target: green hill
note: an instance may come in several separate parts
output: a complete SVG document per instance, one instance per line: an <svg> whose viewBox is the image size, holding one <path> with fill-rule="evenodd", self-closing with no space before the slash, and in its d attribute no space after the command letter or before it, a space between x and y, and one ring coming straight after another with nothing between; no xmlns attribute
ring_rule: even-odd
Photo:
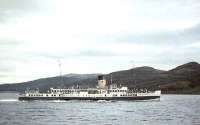
<svg viewBox="0 0 200 125"><path fill-rule="evenodd" d="M108 85L111 84L111 75L112 73L112 83L114 83L118 85L122 85L127 86L130 88L143 88L156 89L160 88L161 89L163 93L177 93L196 94L200 94L200 65L196 62L191 62L177 67L171 70L167 71L160 70L145 66L127 70L113 72L105 75L107 82ZM17 91L22 92L28 88L33 89L39 88L41 91L45 91L49 89L50 87L59 88L65 88L79 85L79 86L84 88L91 87L95 87L97 84L97 76L100 74L68 74L61 77L58 76L56 77L45 78L21 83L7 84L0 85L0 91Z"/></svg>

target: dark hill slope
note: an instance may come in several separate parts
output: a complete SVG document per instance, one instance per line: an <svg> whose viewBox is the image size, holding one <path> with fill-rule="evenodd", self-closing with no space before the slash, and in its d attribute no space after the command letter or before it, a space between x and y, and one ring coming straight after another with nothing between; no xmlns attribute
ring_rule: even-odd
<svg viewBox="0 0 200 125"><path fill-rule="evenodd" d="M177 67L173 69L168 71L167 73L169 77L169 81L165 85L161 86L163 90L178 91L186 93L200 93L200 64L199 64L195 62L191 62Z"/></svg>
<svg viewBox="0 0 200 125"><path fill-rule="evenodd" d="M82 85L88 86L88 80L91 84L89 85L96 84L96 79L98 75L99 74L70 74L62 77L57 76L57 77L42 78L42 79L35 80L21 83L10 84L6 84L0 85L0 91L17 91L22 92L26 90L27 89L35 89L39 88L41 91L45 91L51 87L58 88L62 88L69 87L73 85L81 84L83 81L87 81Z"/></svg>
<svg viewBox="0 0 200 125"><path fill-rule="evenodd" d="M115 83L119 85L124 85L129 87L130 88L146 88L155 89L159 87L161 88L164 93L200 93L200 64L199 64L195 62L191 62L177 67L171 70L167 71L158 70L151 67L138 67L133 69L114 72L110 73L105 75L107 80L107 83L110 84L111 80L111 75L112 73L112 79L113 83ZM82 87L95 87L97 84L97 76L100 74L69 74L62 77L63 78L57 77L45 78L27 82L14 84L8 84L0 85L0 91L23 91L27 88L34 89L38 88L43 91L48 89L51 87L63 88L65 87L76 86L77 84Z"/></svg>
<svg viewBox="0 0 200 125"><path fill-rule="evenodd" d="M140 67L128 70L123 71L115 72L112 73L107 75L108 84L110 84L111 74L112 74L113 83L124 85L126 85L130 87L131 88L140 87L138 88L149 87L157 87L159 84L155 81L162 79L164 71L158 70L151 67L146 67L146 66L144 67Z"/></svg>

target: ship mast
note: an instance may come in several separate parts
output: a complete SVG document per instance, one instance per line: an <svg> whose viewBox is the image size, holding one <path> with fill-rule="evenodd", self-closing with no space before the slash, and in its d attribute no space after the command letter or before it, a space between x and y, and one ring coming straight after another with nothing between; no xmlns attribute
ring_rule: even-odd
<svg viewBox="0 0 200 125"><path fill-rule="evenodd" d="M62 65L60 60L58 60L59 71L60 81L61 85L63 83L62 74Z"/></svg>
<svg viewBox="0 0 200 125"><path fill-rule="evenodd" d="M133 60L131 62L132 67L132 71L134 80L134 84L136 84L136 72L134 72L135 64Z"/></svg>
<svg viewBox="0 0 200 125"><path fill-rule="evenodd" d="M112 72L111 75L111 82L110 80L112 86L112 80L113 82L112 77Z"/></svg>

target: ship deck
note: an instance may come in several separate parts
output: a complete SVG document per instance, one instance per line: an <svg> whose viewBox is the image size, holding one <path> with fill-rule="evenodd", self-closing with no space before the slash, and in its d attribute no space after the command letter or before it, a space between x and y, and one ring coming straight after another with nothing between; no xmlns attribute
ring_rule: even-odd
<svg viewBox="0 0 200 125"><path fill-rule="evenodd" d="M125 96L121 97L29 97L23 96L18 98L20 99L18 100L146 100L160 98L160 96L129 96L123 97Z"/></svg>

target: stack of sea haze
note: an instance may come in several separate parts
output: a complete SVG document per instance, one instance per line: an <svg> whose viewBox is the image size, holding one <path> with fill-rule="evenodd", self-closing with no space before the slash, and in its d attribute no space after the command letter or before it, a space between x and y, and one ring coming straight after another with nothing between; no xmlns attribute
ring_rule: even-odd
<svg viewBox="0 0 200 125"><path fill-rule="evenodd" d="M108 74L104 74L108 85L111 84L111 74L112 74L112 83L114 83L118 85L119 86L126 86L133 89L134 88L162 89L162 93L169 93L192 94L200 94L200 65L196 62L189 62L191 63L184 64L168 71L166 71L155 69L151 67L146 66L142 67L137 67L132 69L120 71L112 72L112 73ZM50 87L59 88L77 87L78 86L83 88L92 87L96 87L97 83L97 76L100 74L68 74L66 75L46 78L39 79L31 81L21 83L7 84L0 85L0 91L15 91L22 92L26 90L27 88L32 89L37 89L37 88L41 91L47 91Z"/></svg>

